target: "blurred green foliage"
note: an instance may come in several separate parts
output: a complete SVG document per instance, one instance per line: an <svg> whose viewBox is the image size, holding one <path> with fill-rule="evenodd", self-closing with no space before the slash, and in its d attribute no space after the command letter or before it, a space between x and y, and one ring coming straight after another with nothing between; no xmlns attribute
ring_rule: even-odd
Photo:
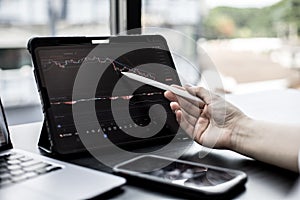
<svg viewBox="0 0 300 200"><path fill-rule="evenodd" d="M300 0L283 0L269 7L259 8L244 8L222 7L217 7L211 10L204 20L203 23L203 32L205 37L209 39L224 38L247 37L267 37L284 36L289 34L291 26L295 28L295 32L299 37L300 33Z"/></svg>

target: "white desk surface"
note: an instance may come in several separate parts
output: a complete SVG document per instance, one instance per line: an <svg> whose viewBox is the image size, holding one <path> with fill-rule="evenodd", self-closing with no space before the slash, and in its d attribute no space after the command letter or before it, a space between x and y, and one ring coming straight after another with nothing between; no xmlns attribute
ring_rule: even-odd
<svg viewBox="0 0 300 200"><path fill-rule="evenodd" d="M288 89L290 90L276 90L245 94L241 95L226 95L225 99L231 102L238 107L245 113L249 116L258 119L276 122L281 123L293 123L300 124L300 90Z"/></svg>

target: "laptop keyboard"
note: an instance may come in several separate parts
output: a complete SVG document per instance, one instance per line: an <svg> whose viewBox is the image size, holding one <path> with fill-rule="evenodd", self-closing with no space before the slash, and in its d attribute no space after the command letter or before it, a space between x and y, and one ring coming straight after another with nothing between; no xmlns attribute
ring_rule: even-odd
<svg viewBox="0 0 300 200"><path fill-rule="evenodd" d="M23 181L29 179L60 169L61 169L61 167L56 165L30 157L27 155L22 155L21 153L17 153L13 152L14 153L11 153L0 155L0 187Z"/></svg>

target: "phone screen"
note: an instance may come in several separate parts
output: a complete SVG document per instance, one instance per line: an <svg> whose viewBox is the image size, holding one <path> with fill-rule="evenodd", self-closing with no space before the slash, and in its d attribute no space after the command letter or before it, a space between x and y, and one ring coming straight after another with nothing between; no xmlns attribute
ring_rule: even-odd
<svg viewBox="0 0 300 200"><path fill-rule="evenodd" d="M171 160L166 158L155 156L142 156L137 159L121 164L116 167L116 171L119 172L132 175L136 175L140 177L149 178L153 180L160 181L171 184L185 187L194 189L207 188L212 188L216 186L214 190L209 190L206 192L224 192L229 189L246 179L246 174L240 171L233 170L202 165L195 163L188 162L180 160L172 162L169 161Z"/></svg>

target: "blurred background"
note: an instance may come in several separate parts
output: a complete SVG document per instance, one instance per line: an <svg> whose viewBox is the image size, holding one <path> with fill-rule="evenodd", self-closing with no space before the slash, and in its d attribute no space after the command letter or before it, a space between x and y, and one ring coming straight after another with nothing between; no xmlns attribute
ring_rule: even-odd
<svg viewBox="0 0 300 200"><path fill-rule="evenodd" d="M198 62L201 72L205 73L210 70L201 61L201 54L199 49L204 49L221 74L224 87L221 92L236 94L241 94L274 89L300 88L300 0L267 0L261 1L243 0L141 0L141 11L140 19L142 27L158 27L167 28L182 32L197 42L197 48L192 44L178 42L178 46ZM112 14L115 2L122 2L122 0L6 0L0 0L0 94L8 115L9 124L17 124L42 120L41 108L38 94L32 72L31 60L26 48L28 39L34 36L55 36L72 35L101 36L115 34L112 30L113 25ZM129 10L134 14L135 10ZM187 74L188 77L194 74Z"/></svg>
<svg viewBox="0 0 300 200"><path fill-rule="evenodd" d="M300 45L299 37L300 31L300 0L265 0L261 1L245 0L190 0L186 1L182 0L143 0L143 11L142 22L144 26L154 26L170 28L183 32L198 42L198 48L204 49L221 74L225 91L223 92L232 93L246 93L264 90L288 88L299 88L300 84ZM192 48L188 49L188 44L184 43L181 47L192 54L201 61L200 52ZM201 66L202 73L205 73L205 66Z"/></svg>

